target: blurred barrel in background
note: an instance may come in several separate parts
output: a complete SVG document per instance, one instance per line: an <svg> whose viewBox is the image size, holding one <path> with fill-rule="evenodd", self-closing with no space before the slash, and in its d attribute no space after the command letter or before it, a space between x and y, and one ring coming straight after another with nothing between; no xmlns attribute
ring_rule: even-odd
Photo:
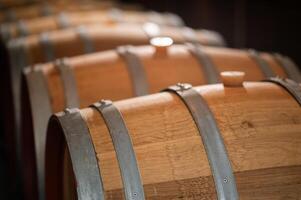
<svg viewBox="0 0 301 200"><path fill-rule="evenodd" d="M2 23L15 22L20 20L31 19L35 19L40 17L53 15L57 14L61 12L70 11L85 11L102 10L109 9L113 7L118 7L118 5L112 1L92 1L88 3L84 1L82 2L77 1L73 1L73 3L71 4L67 2L52 2L54 3L47 2L43 2L21 6L2 9L3 12L0 13L0 22Z"/></svg>
<svg viewBox="0 0 301 200"><path fill-rule="evenodd" d="M77 26L91 24L105 24L124 23L122 22L131 23L140 23L150 22L155 23L159 25L176 26L182 26L183 22L179 16L169 13L165 13L161 14L153 11L145 12L147 11L123 11L117 8L100 11L74 12L62 12L56 15L46 17L42 17L28 20L21 20L15 23L10 23L6 24L1 27L1 32L2 40L5 41L18 37L22 37L33 34L38 34L44 32L72 27Z"/></svg>

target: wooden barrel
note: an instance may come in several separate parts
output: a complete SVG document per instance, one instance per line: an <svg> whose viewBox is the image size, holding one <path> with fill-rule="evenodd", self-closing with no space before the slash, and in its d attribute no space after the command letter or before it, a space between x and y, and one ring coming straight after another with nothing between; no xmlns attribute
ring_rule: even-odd
<svg viewBox="0 0 301 200"><path fill-rule="evenodd" d="M19 93L21 70L24 67L37 63L41 63L54 60L56 58L67 57L115 48L117 46L130 44L134 45L143 44L147 44L150 38L158 34L169 36L174 39L175 43L192 42L206 44L219 45L223 44L223 39L218 35L216 33L205 30L197 30L195 31L186 27L161 27L151 23L147 23L142 25L132 24L118 24L112 26L102 25L92 25L85 27L80 27L73 29L67 29L39 35L34 35L23 38L12 40L8 43L7 47L1 48L5 59L1 60L2 64L6 69L4 70L9 72L9 77L6 73L2 73L3 79L6 82L5 87L12 87L16 116L19 112Z"/></svg>
<svg viewBox="0 0 301 200"><path fill-rule="evenodd" d="M162 14L152 11L147 12L145 11L123 11L116 8L114 9L102 10L82 12L62 12L56 15L25 20L19 20L18 22L5 24L1 28L1 35L2 41L7 41L14 38L27 36L33 34L38 34L43 32L67 28L82 25L92 24L94 23L103 24L101 23L107 24L127 22L128 23L140 23L151 22L155 23L159 25L182 26L183 22L181 18L175 14L169 13L162 13Z"/></svg>
<svg viewBox="0 0 301 200"><path fill-rule="evenodd" d="M120 23L122 24L106 25L90 25L73 28L40 34L12 40L4 47L4 51L7 51L8 57L12 56L13 57L18 56L19 60L22 64L21 68L27 65L51 61L57 58L77 55L110 49L120 45L124 45L131 44L135 45L148 43L149 38L160 35L171 37L176 43L191 42L200 43L206 45L213 45L217 46L224 45L224 40L218 33L206 30L194 30L187 27L173 27L159 26L154 23L134 24L130 24Z"/></svg>
<svg viewBox="0 0 301 200"><path fill-rule="evenodd" d="M72 1L72 3L67 1L61 2L63 1L49 2L50 1L44 2L38 2L26 3L22 1L18 1L21 3L17 6L7 6L6 8L1 10L0 17L0 23L7 22L14 22L21 19L27 19L56 14L63 11L85 11L98 9L99 10L107 9L113 6L124 7L116 3L112 1L80 1L82 2L76 1ZM124 8L130 9L131 9L129 6ZM0 7L1 9L1 4Z"/></svg>
<svg viewBox="0 0 301 200"><path fill-rule="evenodd" d="M1 52L4 58L1 65L7 68L6 71L10 71L11 77L4 75L3 79L12 78L11 82L8 80L6 84L12 85L14 93L18 96L20 75L20 70L24 67L37 63L41 63L51 61L56 58L67 57L115 48L117 46L130 44L134 45L143 44L147 44L150 38L157 35L163 35L170 36L176 43L193 42L209 45L220 45L224 44L223 40L217 33L204 30L197 30L195 31L186 27L161 27L153 23L147 23L142 25L134 24L127 24L123 23L110 26L106 25L93 25L82 27L74 28L36 35L34 35L23 38L12 40L5 46L1 48Z"/></svg>
<svg viewBox="0 0 301 200"><path fill-rule="evenodd" d="M225 76L228 83L191 88L188 84L178 84L161 93L132 99L114 102L103 100L85 109L68 109L53 116L50 121L47 134L46 165L46 185L47 199L146 199L263 199L299 199L301 192L301 86L289 80L273 79L268 82L245 82L237 81L237 76Z"/></svg>
<svg viewBox="0 0 301 200"><path fill-rule="evenodd" d="M54 62L25 69L22 85L22 137L22 156L25 160L23 168L31 171L24 171L25 180L30 180L32 184L34 180L28 178L34 174L39 177L43 177L44 161L45 134L48 120L51 114L69 108L86 106L101 99L109 99L116 100L158 92L163 88L179 82L189 82L194 85L198 85L221 82L220 71L238 70L246 73L245 79L249 81L257 81L275 75L292 78L301 82L301 76L297 69L287 57L265 53L258 53L250 51L222 48L194 46L188 43L187 45L174 45L167 47L150 46L132 47L119 47L118 49L70 58L61 59ZM272 74L265 74L263 64L264 62Z"/></svg>

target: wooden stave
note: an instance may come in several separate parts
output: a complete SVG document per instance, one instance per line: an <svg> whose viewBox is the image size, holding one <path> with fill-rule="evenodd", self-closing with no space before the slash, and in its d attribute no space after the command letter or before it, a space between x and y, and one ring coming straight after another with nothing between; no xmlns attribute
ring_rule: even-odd
<svg viewBox="0 0 301 200"><path fill-rule="evenodd" d="M266 142L271 142L279 143L270 148L273 149L282 144L281 140L275 140L271 138L266 141L261 143L263 146L259 144L258 149L260 150L255 150L256 155L252 155L252 153L245 150L240 151L237 147L230 147L230 143L244 148L241 149L250 148L247 144L254 139L254 136L262 137L259 132L265 132L263 131L256 132L256 124L258 129L264 126L260 121L248 114L249 112L254 113L255 108L243 106L245 110L243 115L241 111L235 110L235 105L240 104L256 103L260 111L266 115L261 117L270 122L265 128L273 124L278 126L276 121L274 123L272 118L277 121L282 121L284 116L286 119L284 123L288 122L292 126L300 126L300 120L296 120L300 115L300 106L291 95L282 88L272 83L248 83L244 83L244 88L237 87L231 88L224 87L221 85L217 85L198 87L197 89L209 104L215 116L220 129L222 132L230 158L232 157L244 159L238 155L243 152L244 156L252 159L250 167L245 163L249 160L244 160L241 165L238 161L231 160L235 171L235 175L238 182L238 188L242 198L245 199L252 199L255 191L257 199L270 199L268 198L279 199L290 196L294 199L300 195L300 186L301 175L299 170L300 168L300 158L293 153L291 155L289 151L298 152L298 148L294 150L285 150L285 148L281 150L277 150L279 154L276 153L279 159L285 161L283 165L275 157L270 159L279 166L274 168L266 161L262 161L265 159L270 158L272 151L264 150ZM151 141L148 139L144 139L138 136L145 127L156 129L153 133L160 132L150 123L142 124L143 119L137 119L140 117L151 121L152 117L156 118L157 115L153 115L154 110L148 117L141 117L144 115L153 108L157 106L160 107L160 104L165 101L178 101L178 104L182 104L181 106L185 107L182 103L180 103L174 95L167 94L163 93L154 95L116 102L115 105L121 110L127 125L130 132L137 132L134 137L131 133L135 151L140 148L135 146L135 137L137 137L136 142L140 141L140 145L148 146L146 140ZM104 164L105 160L109 155L113 157L109 152L114 150L110 141L107 129L102 117L98 115L96 111L90 108L87 108L80 111L82 115L89 127L90 133L95 149L99 148L99 151L96 150L99 163L101 169L113 167L112 162L108 162L111 164ZM246 135L235 138L235 133L238 131L226 126L227 122L233 118L227 118L227 112L221 112L221 110L227 111L226 107L224 103L228 104L233 111L228 113L238 119L240 113L246 118L253 118L253 122L249 120L247 128L245 125L247 120L240 120L238 124L240 123L245 126L240 127L237 125L230 123L235 127L242 130ZM283 112L276 114L272 117L267 113L276 113L273 110L273 106L263 106L267 101L274 102L281 101L280 105L286 105L290 104L294 106ZM294 147L298 147L296 143L300 143L300 137L293 135L301 129L295 127L293 131L288 131L292 134L290 137L291 139L284 140L289 143L292 142ZM112 191L107 191L107 199L122 197L122 190L112 190L118 194L112 196ZM104 185L111 184L108 171L100 174L105 174L106 178L104 176L103 179ZM288 177L287 181L291 183L291 188L286 191L285 184L287 183L281 183L278 178L284 180ZM159 199L161 197L149 195L155 192L150 189L145 189L146 194L148 191L149 199ZM163 109L167 112L177 112L178 106L169 106L172 108ZM142 153L142 155L136 152L138 163L143 161L142 157L146 155ZM206 199L206 195L204 196L196 196L195 199ZM282 193L276 191L273 187L280 187ZM262 183L262 185L252 178L252 176L259 179ZM265 158L259 152L270 154ZM111 179L121 179L117 174L116 177L110 176ZM282 136L287 136L283 133L287 132L283 127L282 132ZM141 124L141 126L135 127L135 121ZM211 193L208 191L208 199L212 199ZM161 199L167 198L163 191ZM283 155L287 153L290 154L291 158L289 158ZM291 117L295 118L295 122L288 120ZM138 116L134 119L129 119L134 115ZM260 163L256 163L256 159L260 159ZM276 184L271 187L268 186L268 184ZM228 140L225 136L226 134L229 138L234 137ZM255 182L249 182L248 179L250 179ZM277 108L277 110L284 110L281 108ZM187 112L182 111L180 115ZM254 125L254 120L258 122ZM164 127L168 130L168 125ZM150 144L147 148L152 148ZM120 186L120 182L115 184ZM249 187L246 185L251 185L254 187ZM160 119L155 121L159 123ZM260 168L257 171L256 166ZM177 196L171 196L176 199ZM295 164L295 159L298 160ZM119 170L115 169L116 173ZM227 135L224 131L228 132ZM292 188L296 190L294 192ZM283 153L282 155L279 151Z"/></svg>

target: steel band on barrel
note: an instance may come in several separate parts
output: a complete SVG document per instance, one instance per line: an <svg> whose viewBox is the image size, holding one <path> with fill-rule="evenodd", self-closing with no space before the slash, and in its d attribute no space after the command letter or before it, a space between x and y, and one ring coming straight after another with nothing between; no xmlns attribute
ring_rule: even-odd
<svg viewBox="0 0 301 200"><path fill-rule="evenodd" d="M208 83L210 84L219 83L220 81L219 73L218 72L216 67L208 55L203 51L203 47L199 44L195 44L187 43L186 45L188 49L191 53L198 61L202 67L202 69L204 73L205 78L206 78Z"/></svg>
<svg viewBox="0 0 301 200"><path fill-rule="evenodd" d="M123 183L125 196L125 200L143 200L145 199L143 186L133 146L129 133L122 116L119 110L113 105L111 101L102 100L98 103L93 104L92 108L93 107L102 115L109 130L110 135L112 140L118 161Z"/></svg>
<svg viewBox="0 0 301 200"><path fill-rule="evenodd" d="M260 55L257 51L253 49L249 49L248 51L250 56L257 64L260 68L263 74L266 78L273 77L275 76L275 74L269 65Z"/></svg>
<svg viewBox="0 0 301 200"><path fill-rule="evenodd" d="M170 87L163 91L173 92L179 96L185 104L189 110L196 124L203 142L209 162L215 183L216 190L218 199L223 200L235 200L239 199L236 184L235 178L233 172L226 150L222 137L215 120L213 114L210 109L206 102L200 94L188 84L179 84Z"/></svg>
<svg viewBox="0 0 301 200"><path fill-rule="evenodd" d="M65 107L68 108L76 108L80 106L79 99L77 91L76 82L72 69L71 69L67 59L65 58L61 58L63 59L58 59L54 64L57 69L58 69L63 85L65 97Z"/></svg>
<svg viewBox="0 0 301 200"><path fill-rule="evenodd" d="M76 178L77 190L77 196L79 200L105 200L104 188L96 154L94 148L93 143L90 136L88 127L87 126L78 109L67 109L63 112L56 114L59 120L64 131L64 135L66 139L71 159L73 171Z"/></svg>
<svg viewBox="0 0 301 200"><path fill-rule="evenodd" d="M263 81L267 82L271 82L279 85L289 92L295 99L300 105L301 107L301 88L300 84L290 79L281 78L277 77L273 77Z"/></svg>
<svg viewBox="0 0 301 200"><path fill-rule="evenodd" d="M132 51L133 47L131 46L122 46L117 48L117 51L120 56L124 59L127 65L128 69L132 81L133 89L134 87L134 92L136 96L140 96L148 94L148 85L145 72L143 66L143 65L138 56Z"/></svg>

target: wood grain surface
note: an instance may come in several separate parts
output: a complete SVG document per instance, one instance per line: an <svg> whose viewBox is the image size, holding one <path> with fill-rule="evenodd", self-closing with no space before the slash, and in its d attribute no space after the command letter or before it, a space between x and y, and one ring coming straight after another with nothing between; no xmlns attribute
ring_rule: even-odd
<svg viewBox="0 0 301 200"><path fill-rule="evenodd" d="M301 107L292 96L281 87L273 83L253 82L245 82L242 87L223 87L223 84L198 87L196 89L205 99L213 113L222 135L231 164L236 178L240 199L300 199L301 195L301 133ZM158 94L114 102L115 106L121 111L132 140L147 199L216 199L214 184L204 148L196 126L188 110L178 96L166 92ZM105 123L101 115L92 108L86 108L80 111L88 126L98 160L106 194L107 199L122 199L122 184L115 152Z"/></svg>
<svg viewBox="0 0 301 200"><path fill-rule="evenodd" d="M79 56L68 59L69 66L72 68L75 79L81 107L86 106L101 99L106 99L117 100L134 96L132 84L126 63L115 51L106 51L87 55ZM142 61L149 88L149 93L154 93L179 82L186 82L196 86L205 84L207 83L206 76L203 71L204 67L198 61L188 50L185 45L174 45L168 48L168 55L164 57L156 57L155 48L151 46L147 46L135 47L133 50ZM264 76L256 62L249 56L248 51L226 48L204 47L204 51L210 58L216 67L218 72L229 71L240 71L245 72L245 81L258 81L264 79ZM55 113L65 108L65 100L64 91L61 78L59 73L52 63L43 65L44 74L47 79L49 91L52 101L52 106ZM262 56L269 64L272 69L278 76L287 77L283 67L278 64L270 54L263 53Z"/></svg>

